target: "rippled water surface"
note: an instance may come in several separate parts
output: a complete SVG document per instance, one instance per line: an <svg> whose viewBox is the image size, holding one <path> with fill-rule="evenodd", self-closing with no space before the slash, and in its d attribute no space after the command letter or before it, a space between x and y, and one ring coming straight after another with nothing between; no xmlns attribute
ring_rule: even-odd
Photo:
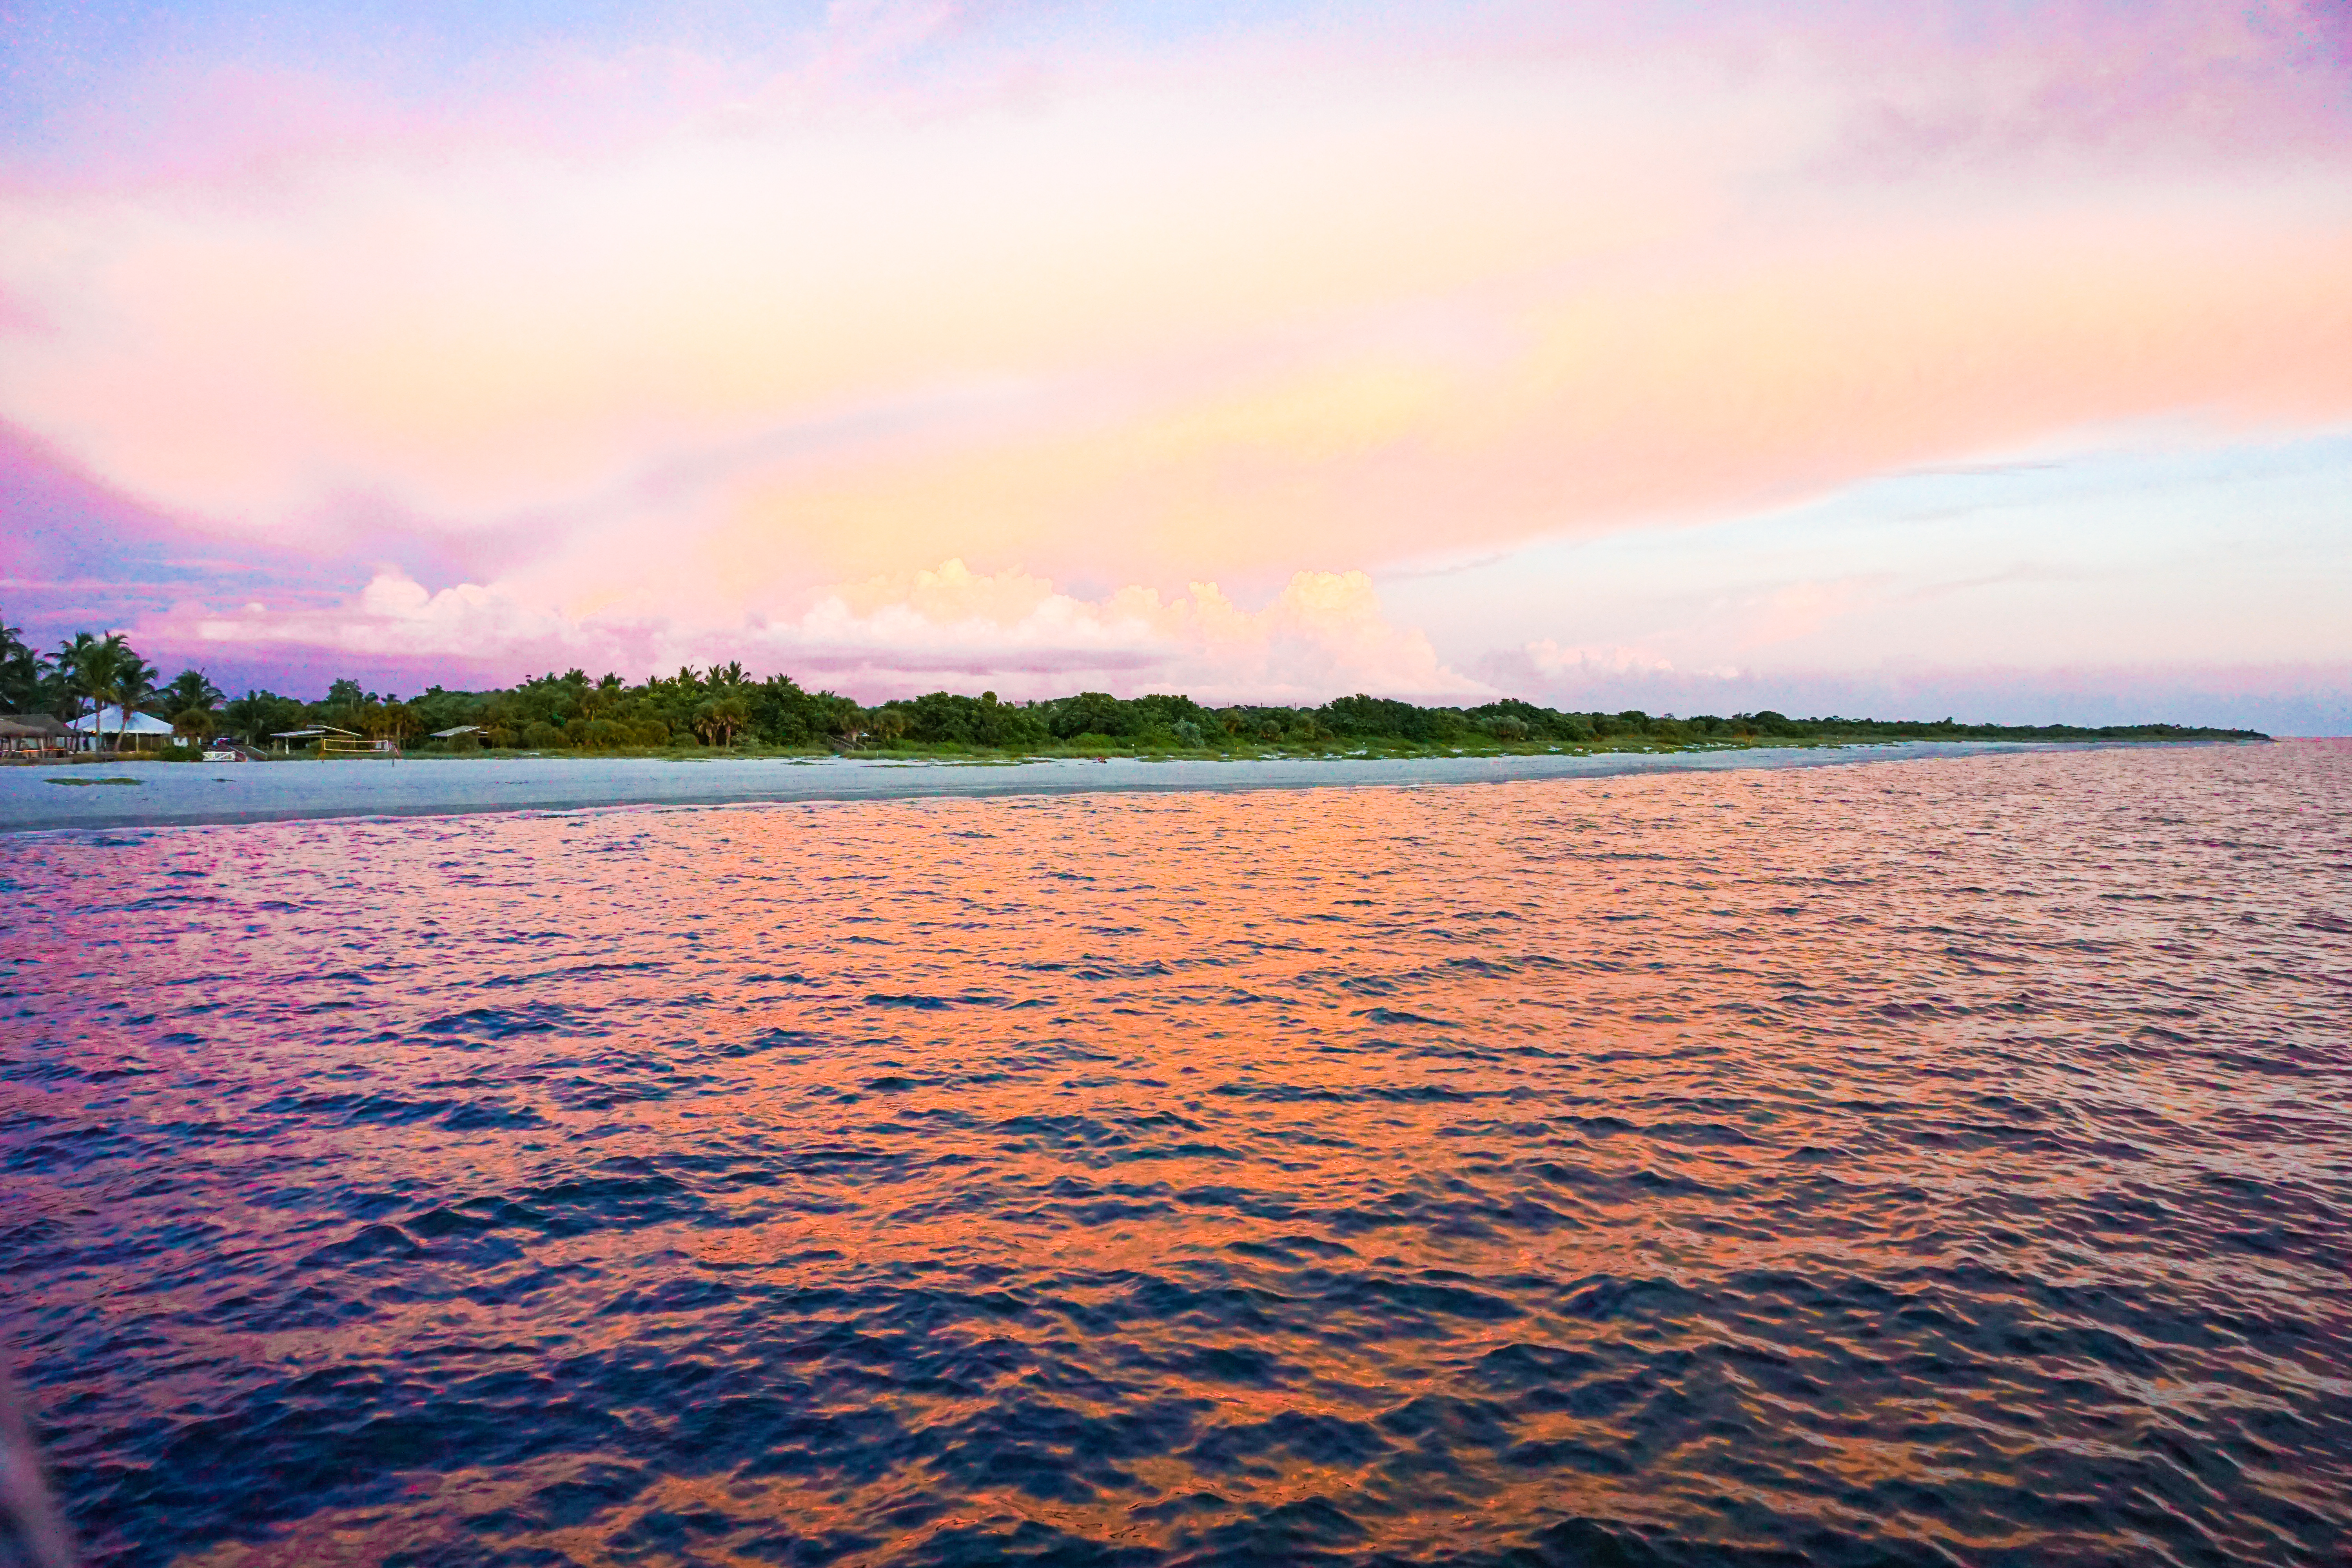
<svg viewBox="0 0 2352 1568"><path fill-rule="evenodd" d="M0 1347L30 1386L68 1502L94 1559L115 1563L2342 1563L2352 1543L2352 751L2286 745L1973 758L1777 773L1409 790L822 805L271 826L0 840Z"/></svg>

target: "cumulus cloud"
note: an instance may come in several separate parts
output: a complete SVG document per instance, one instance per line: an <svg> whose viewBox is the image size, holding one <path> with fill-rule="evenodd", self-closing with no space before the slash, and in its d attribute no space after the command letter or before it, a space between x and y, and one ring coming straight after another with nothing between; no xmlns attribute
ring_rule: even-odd
<svg viewBox="0 0 2352 1568"><path fill-rule="evenodd" d="M1546 637L1487 654L1475 664L1479 677L1497 689L1572 710L1612 710L1630 706L1695 711L1718 705L1720 694L1735 689L1744 672L1730 664L1682 667L1655 649L1621 645L1573 647Z"/></svg>
<svg viewBox="0 0 2352 1568"><path fill-rule="evenodd" d="M816 592L798 612L719 626L568 615L530 605L504 589L467 583L434 593L396 570L382 570L353 600L329 609L275 616L256 604L235 615L185 614L149 628L166 646L209 648L281 645L378 659L436 656L514 673L571 665L647 671L733 659L877 699L937 689L990 687L1011 698L1065 694L1072 689L1178 690L1212 701L1318 702L1347 692L1479 700L1492 689L1444 666L1421 631L1391 624L1365 573L1299 572L1261 609L1245 609L1208 581L1173 597L1137 585L1088 600L1018 569L982 574L953 558L932 569L833 585Z"/></svg>
<svg viewBox="0 0 2352 1568"><path fill-rule="evenodd" d="M1672 673L1675 669L1672 661L1638 649L1624 647L1564 647L1555 639L1547 637L1528 642L1521 650L1529 667L1549 679L1570 678L1583 674Z"/></svg>

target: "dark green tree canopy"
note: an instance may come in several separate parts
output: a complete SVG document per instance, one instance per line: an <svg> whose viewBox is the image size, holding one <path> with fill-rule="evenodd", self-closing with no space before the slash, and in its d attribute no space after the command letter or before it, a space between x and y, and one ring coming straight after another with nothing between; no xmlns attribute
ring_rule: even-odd
<svg viewBox="0 0 2352 1568"><path fill-rule="evenodd" d="M1263 751L1640 749L1837 741L2262 739L2256 732L2146 724L2091 728L1789 717L1773 710L1721 717L1553 710L1510 697L1469 708L1426 706L1358 692L1310 707L1238 704L1212 709L1182 694L1153 693L1125 700L1099 690L1019 703L941 690L869 707L833 691L809 690L783 673L757 678L739 661L629 683L615 672L593 679L579 667L491 690L456 690L435 684L406 702L341 678L313 703L256 689L228 701L201 669L185 668L166 686L120 635L79 634L45 658L0 620L0 698L14 710L86 710L93 702L120 703L175 721L189 713L215 716L220 731L257 743L310 723L446 749L584 750L921 748L1001 752L1122 750L1253 754Z"/></svg>

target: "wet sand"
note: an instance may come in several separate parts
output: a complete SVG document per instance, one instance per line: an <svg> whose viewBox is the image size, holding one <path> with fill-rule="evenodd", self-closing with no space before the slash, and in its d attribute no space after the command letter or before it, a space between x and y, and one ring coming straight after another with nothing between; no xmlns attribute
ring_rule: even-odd
<svg viewBox="0 0 2352 1568"><path fill-rule="evenodd" d="M281 820L782 802L1145 791L1434 785L1675 772L1795 767L2070 748L2049 745L1964 742L1746 749L1680 752L1433 758L1314 758L1234 760L1043 759L1017 762L899 758L739 758L680 759L590 757L446 758L215 764L132 763L0 768L0 832L167 826ZM135 785L98 784L109 778L135 778Z"/></svg>

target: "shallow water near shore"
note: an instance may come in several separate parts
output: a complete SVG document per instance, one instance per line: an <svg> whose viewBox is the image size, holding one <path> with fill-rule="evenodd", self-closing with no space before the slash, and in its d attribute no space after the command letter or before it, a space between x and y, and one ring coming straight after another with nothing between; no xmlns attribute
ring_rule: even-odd
<svg viewBox="0 0 2352 1568"><path fill-rule="evenodd" d="M1969 756L1828 768L1398 789L842 803L97 832L16 838L0 867L0 1350L32 1390L66 1501L100 1563L2330 1563L2352 1542L2352 748L2295 744Z"/></svg>

